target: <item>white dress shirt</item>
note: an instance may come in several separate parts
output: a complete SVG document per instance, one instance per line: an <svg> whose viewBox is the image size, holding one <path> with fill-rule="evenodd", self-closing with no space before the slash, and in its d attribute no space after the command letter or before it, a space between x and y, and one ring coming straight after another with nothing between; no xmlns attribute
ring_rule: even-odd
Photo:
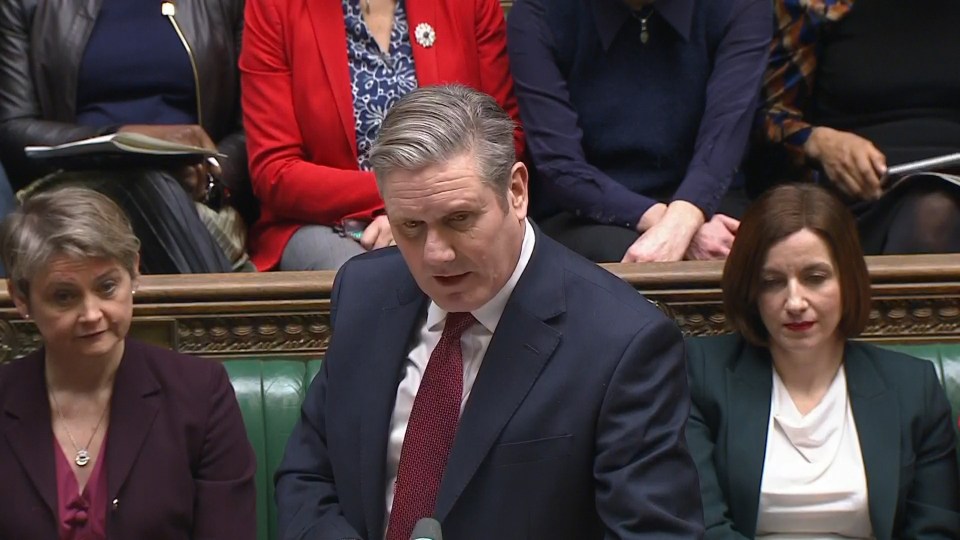
<svg viewBox="0 0 960 540"><path fill-rule="evenodd" d="M425 322L420 325L416 339L405 360L390 424L387 452L386 475L386 513L384 523L388 525L400 457L408 421L416 395L431 354L441 338L447 312L431 301L428 308ZM508 300L531 257L535 242L534 231L529 221L525 221L525 229L518 263L511 276L502 288L491 300L471 313L479 323L466 330L461 337L461 349L463 364L463 393L461 403L461 413L466 404L486 352Z"/></svg>
<svg viewBox="0 0 960 540"><path fill-rule="evenodd" d="M847 391L845 370L841 367L820 403L805 415L801 415L778 374L774 369L771 410L758 511L757 538L802 539L872 538L865 471L856 427Z"/></svg>

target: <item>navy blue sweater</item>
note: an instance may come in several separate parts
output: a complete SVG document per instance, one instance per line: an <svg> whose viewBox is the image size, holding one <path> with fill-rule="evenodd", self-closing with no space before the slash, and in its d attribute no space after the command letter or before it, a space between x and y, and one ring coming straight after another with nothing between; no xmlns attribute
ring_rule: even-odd
<svg viewBox="0 0 960 540"><path fill-rule="evenodd" d="M196 124L198 120L194 76L189 57L172 24L161 12L161 2L157 0L103 0L93 29L85 48L78 75L76 123L98 127L127 124Z"/></svg>
<svg viewBox="0 0 960 540"><path fill-rule="evenodd" d="M649 8L635 13L619 0L517 0L508 19L508 48L530 154L536 171L535 202L542 208L545 201L599 222L634 227L644 212L658 200L685 200L697 205L709 219L727 190L745 149L772 33L772 9L769 0L658 0ZM648 42L641 42L642 19L646 19Z"/></svg>

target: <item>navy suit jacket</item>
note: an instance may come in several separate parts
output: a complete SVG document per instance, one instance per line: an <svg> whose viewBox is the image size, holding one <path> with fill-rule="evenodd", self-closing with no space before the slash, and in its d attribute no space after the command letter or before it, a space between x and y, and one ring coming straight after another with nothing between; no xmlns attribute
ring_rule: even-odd
<svg viewBox="0 0 960 540"><path fill-rule="evenodd" d="M881 540L894 538L955 539L960 535L960 492L954 428L950 406L930 362L862 343L847 342L844 365L852 411L856 425L867 479L869 513L875 539ZM747 344L738 334L718 337L693 339L688 342L688 362L693 403L687 437L699 469L708 539L731 540L755 537L772 391L772 362L768 350Z"/></svg>
<svg viewBox="0 0 960 540"><path fill-rule="evenodd" d="M695 467L685 446L684 429L689 400L680 332L657 308L619 279L538 233L532 257L508 301L465 406L437 498L434 517L441 522L445 538L456 540L648 538L699 538L702 534L702 513ZM385 528L385 470L388 430L402 366L415 331L424 319L428 299L417 286L397 249L378 250L350 260L338 274L332 295L334 332L323 367L311 386L276 477L281 539L382 539Z"/></svg>
<svg viewBox="0 0 960 540"><path fill-rule="evenodd" d="M253 540L256 535L255 458L245 430L235 395L222 365L127 339L124 355L115 377L105 454L107 473L107 537L113 539L163 540ZM53 435L42 350L0 367L0 530L1 539L57 540L59 536Z"/></svg>

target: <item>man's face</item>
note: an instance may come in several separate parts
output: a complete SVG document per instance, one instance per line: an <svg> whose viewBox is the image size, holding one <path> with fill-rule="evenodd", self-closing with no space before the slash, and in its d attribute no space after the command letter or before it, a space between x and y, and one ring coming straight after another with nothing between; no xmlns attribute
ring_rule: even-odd
<svg viewBox="0 0 960 540"><path fill-rule="evenodd" d="M465 312L475 310L491 299L509 279L518 262L524 231L527 206L527 171L522 163L515 164L512 170L508 191L500 196L480 178L472 153L465 153L446 162L416 171L397 171L382 180L384 201L395 241L420 288L440 307L449 312Z"/></svg>

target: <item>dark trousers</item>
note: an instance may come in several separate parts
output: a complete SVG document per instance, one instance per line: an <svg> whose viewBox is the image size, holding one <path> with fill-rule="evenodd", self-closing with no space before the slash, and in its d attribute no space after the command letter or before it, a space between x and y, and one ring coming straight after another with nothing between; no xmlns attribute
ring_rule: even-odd
<svg viewBox="0 0 960 540"><path fill-rule="evenodd" d="M640 236L636 230L616 225L599 224L565 211L538 221L538 225L544 233L574 251L592 261L600 263L621 261L628 248ZM748 204L748 200L743 188L731 188L722 200L717 212L739 219Z"/></svg>
<svg viewBox="0 0 960 540"><path fill-rule="evenodd" d="M49 181L52 185L79 185L93 189L110 197L125 211L141 244L141 272L145 274L177 274L231 272L232 266L200 218L194 202L173 176L161 170L120 170L116 171L81 171L60 173Z"/></svg>

